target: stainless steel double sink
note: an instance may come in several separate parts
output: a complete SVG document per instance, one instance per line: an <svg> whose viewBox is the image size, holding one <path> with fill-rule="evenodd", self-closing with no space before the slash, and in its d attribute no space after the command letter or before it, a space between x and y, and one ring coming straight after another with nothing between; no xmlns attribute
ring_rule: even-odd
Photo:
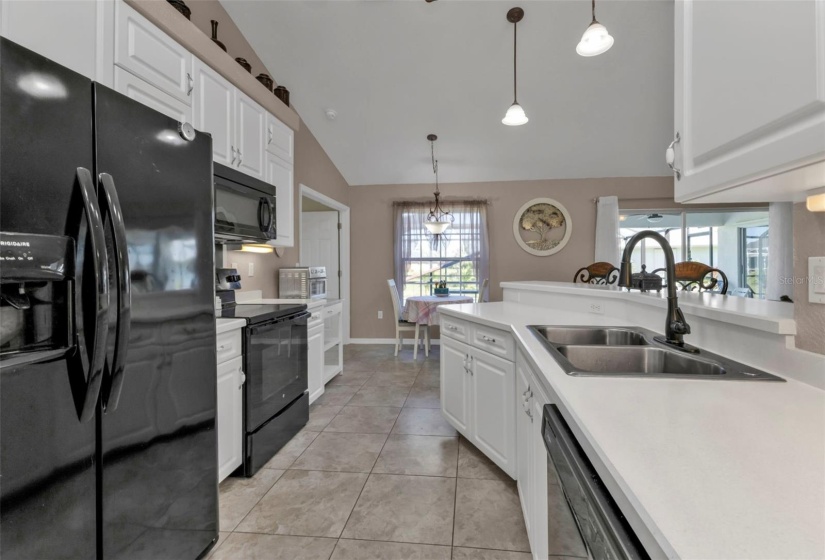
<svg viewBox="0 0 825 560"><path fill-rule="evenodd" d="M786 381L779 377L706 351L692 354L672 349L654 340L655 333L647 329L623 327L545 326L527 326L544 345L569 376L585 376L638 377L765 381Z"/></svg>

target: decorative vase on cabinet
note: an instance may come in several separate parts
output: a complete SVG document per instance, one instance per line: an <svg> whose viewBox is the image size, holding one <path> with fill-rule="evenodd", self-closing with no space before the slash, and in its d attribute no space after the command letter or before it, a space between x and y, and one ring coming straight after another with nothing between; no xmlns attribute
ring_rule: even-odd
<svg viewBox="0 0 825 560"><path fill-rule="evenodd" d="M212 33L211 40L226 52L227 50L226 46L222 42L218 40L217 36L218 22L217 20L211 20L211 29Z"/></svg>

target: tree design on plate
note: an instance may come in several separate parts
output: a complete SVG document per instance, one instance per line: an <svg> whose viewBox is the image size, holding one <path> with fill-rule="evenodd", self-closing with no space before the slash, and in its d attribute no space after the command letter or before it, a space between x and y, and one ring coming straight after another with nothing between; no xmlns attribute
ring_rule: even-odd
<svg viewBox="0 0 825 560"><path fill-rule="evenodd" d="M545 239L547 233L554 229L563 227L565 224L565 218L561 211L554 205L545 203L540 203L532 206L525 210L520 219L520 226L523 230L536 233L539 239L524 240L528 245L534 249L541 251L545 251L553 248L560 244L560 239Z"/></svg>

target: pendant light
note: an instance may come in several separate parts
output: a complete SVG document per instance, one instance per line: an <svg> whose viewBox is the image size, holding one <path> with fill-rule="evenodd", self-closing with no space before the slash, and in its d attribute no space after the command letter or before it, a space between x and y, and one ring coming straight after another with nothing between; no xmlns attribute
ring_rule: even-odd
<svg viewBox="0 0 825 560"><path fill-rule="evenodd" d="M438 174L438 162L434 156L434 143L437 139L436 134L429 134L427 138L431 145L431 159L436 182L436 188L434 194L435 202L428 215L424 224L431 235L431 243L434 249L437 249L442 238L446 231L453 222L454 218L452 214L441 207Z"/></svg>
<svg viewBox="0 0 825 560"><path fill-rule="evenodd" d="M590 57L599 55L605 52L611 48L614 42L614 38L610 35L604 25L597 21L595 15L595 0L592 0L592 20L582 37L576 48L576 52L581 56Z"/></svg>
<svg viewBox="0 0 825 560"><path fill-rule="evenodd" d="M507 14L507 20L514 24L514 102L508 109L502 121L503 124L510 126L517 126L522 125L528 122L524 109L518 104L517 97L517 23L523 19L524 11L522 8L516 7L509 10Z"/></svg>

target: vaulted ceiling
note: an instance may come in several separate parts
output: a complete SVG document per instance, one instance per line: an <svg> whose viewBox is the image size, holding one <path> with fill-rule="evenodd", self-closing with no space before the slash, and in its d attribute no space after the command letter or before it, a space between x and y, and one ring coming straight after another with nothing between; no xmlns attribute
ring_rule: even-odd
<svg viewBox="0 0 825 560"><path fill-rule="evenodd" d="M441 182L455 182L668 175L663 153L673 133L673 0L598 0L597 16L615 38L613 49L592 59L578 56L574 49L590 20L589 0L548 0L536 1L460 0L294 1L222 0L223 5L277 80L291 90L291 102L350 185L432 182L428 133L436 133ZM519 100L530 120L526 125L511 128L500 123L513 98L513 26L505 18L509 7L522 6L526 15L518 27ZM330 121L324 112L335 109L338 118Z"/></svg>

